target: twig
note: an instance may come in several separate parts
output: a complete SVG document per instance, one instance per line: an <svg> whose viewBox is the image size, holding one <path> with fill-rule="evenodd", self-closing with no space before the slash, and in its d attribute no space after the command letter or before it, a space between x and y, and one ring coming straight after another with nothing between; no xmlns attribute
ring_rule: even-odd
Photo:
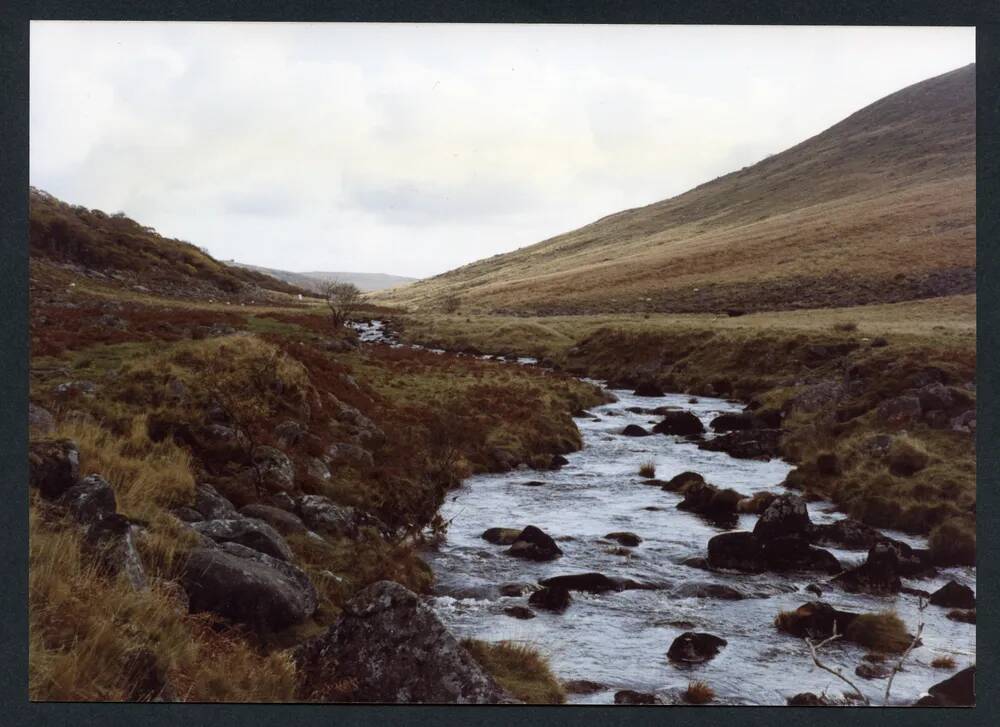
<svg viewBox="0 0 1000 727"><path fill-rule="evenodd" d="M815 645L808 637L804 639L811 653L812 658L816 666L825 671L835 676L850 686L859 696L867 706L870 706L870 701L858 687L842 673L841 669L835 669L824 664L819 660L818 651L829 643L842 637L836 630L836 624L835 622L832 635Z"/></svg>
<svg viewBox="0 0 1000 727"><path fill-rule="evenodd" d="M903 664L913 650L920 641L924 625L923 613L927 606L927 602L920 596L918 604L918 609L921 616L915 635L913 639L894 667L889 677L883 701L883 706L888 706L891 688L895 677L898 672L902 670Z"/></svg>

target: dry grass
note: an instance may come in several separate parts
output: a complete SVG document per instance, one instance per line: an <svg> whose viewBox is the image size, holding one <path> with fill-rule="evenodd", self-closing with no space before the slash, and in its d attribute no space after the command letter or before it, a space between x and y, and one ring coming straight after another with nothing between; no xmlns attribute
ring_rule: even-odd
<svg viewBox="0 0 1000 727"><path fill-rule="evenodd" d="M715 697L715 693L711 686L703 681L691 681L683 693L684 700L690 704L699 705L705 704L711 702Z"/></svg>
<svg viewBox="0 0 1000 727"><path fill-rule="evenodd" d="M561 704L565 701L566 695L561 683L552 672L548 660L535 649L525 644L507 641L493 643L469 639L464 639L462 644L483 668L494 677L499 684L518 700L528 704Z"/></svg>
<svg viewBox="0 0 1000 727"><path fill-rule="evenodd" d="M869 649L889 653L903 653L912 641L912 637L907 633L905 625L895 612L887 611L882 613L872 614L861 614L854 619L846 630L845 638Z"/></svg>
<svg viewBox="0 0 1000 727"><path fill-rule="evenodd" d="M949 656L935 657L931 662L931 666L936 669L947 670L954 670L957 665L955 659Z"/></svg>
<svg viewBox="0 0 1000 727"><path fill-rule="evenodd" d="M651 460L648 460L640 464L638 472L640 476L649 479L654 478L656 474L656 469L655 462Z"/></svg>

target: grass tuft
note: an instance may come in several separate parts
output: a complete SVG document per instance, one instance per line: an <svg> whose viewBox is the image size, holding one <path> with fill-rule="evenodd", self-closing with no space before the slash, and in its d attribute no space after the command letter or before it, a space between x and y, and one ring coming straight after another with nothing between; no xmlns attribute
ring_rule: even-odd
<svg viewBox="0 0 1000 727"><path fill-rule="evenodd" d="M648 460L640 464L638 472L640 476L649 479L654 478L656 474L656 468L654 460Z"/></svg>
<svg viewBox="0 0 1000 727"><path fill-rule="evenodd" d="M548 660L535 649L524 644L507 641L493 643L470 639L464 639L462 644L482 667L495 678L498 683L514 697L528 704L560 704L565 702L566 695L561 683L552 672Z"/></svg>
<svg viewBox="0 0 1000 727"><path fill-rule="evenodd" d="M847 628L845 638L871 650L888 653L900 653L906 650L913 638L907 633L905 625L895 612L887 611L882 613L872 614L862 614L856 617Z"/></svg>
<svg viewBox="0 0 1000 727"><path fill-rule="evenodd" d="M698 705L705 704L713 700L715 696L714 690L705 681L691 681L688 685L682 696L687 703Z"/></svg>
<svg viewBox="0 0 1000 727"><path fill-rule="evenodd" d="M950 656L935 657L931 662L931 666L936 669L949 670L954 670L956 667L956 661Z"/></svg>

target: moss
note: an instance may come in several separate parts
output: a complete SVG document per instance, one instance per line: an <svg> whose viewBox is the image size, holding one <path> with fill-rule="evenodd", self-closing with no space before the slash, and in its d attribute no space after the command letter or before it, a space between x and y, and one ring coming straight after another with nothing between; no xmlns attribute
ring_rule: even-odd
<svg viewBox="0 0 1000 727"><path fill-rule="evenodd" d="M526 645L507 641L493 643L469 639L464 639L462 644L479 664L496 679L499 684L517 699L528 704L561 704L565 702L566 694L561 683L552 672L548 660L536 650Z"/></svg>
<svg viewBox="0 0 1000 727"><path fill-rule="evenodd" d="M890 653L902 653L912 641L912 637L907 633L904 623L895 613L889 611L875 614L861 614L852 620L845 633L845 638L869 649Z"/></svg>

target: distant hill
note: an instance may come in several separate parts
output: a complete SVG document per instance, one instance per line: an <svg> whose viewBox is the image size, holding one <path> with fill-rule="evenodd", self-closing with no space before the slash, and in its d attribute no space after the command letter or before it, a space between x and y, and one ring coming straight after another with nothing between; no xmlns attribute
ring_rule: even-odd
<svg viewBox="0 0 1000 727"><path fill-rule="evenodd" d="M252 299L300 294L306 291L267 275L232 267L214 259L205 250L185 241L163 237L152 228L144 226L121 213L109 214L103 211L66 203L39 189L30 188L29 245L33 268L49 266L77 276L89 278L102 285L170 296L229 299Z"/></svg>
<svg viewBox="0 0 1000 727"><path fill-rule="evenodd" d="M380 291L413 282L418 279L379 273L327 272L293 272L268 268L241 263L234 261L227 261L228 265L261 273L313 292L321 293L325 284L332 281L352 283L364 292Z"/></svg>
<svg viewBox="0 0 1000 727"><path fill-rule="evenodd" d="M457 299L465 309L539 314L632 311L698 312L728 309L771 310L883 303L975 291L975 68L974 64L905 88L862 109L829 129L785 151L664 201L607 216L579 229L507 254L491 257L377 297L381 302L435 308Z"/></svg>

